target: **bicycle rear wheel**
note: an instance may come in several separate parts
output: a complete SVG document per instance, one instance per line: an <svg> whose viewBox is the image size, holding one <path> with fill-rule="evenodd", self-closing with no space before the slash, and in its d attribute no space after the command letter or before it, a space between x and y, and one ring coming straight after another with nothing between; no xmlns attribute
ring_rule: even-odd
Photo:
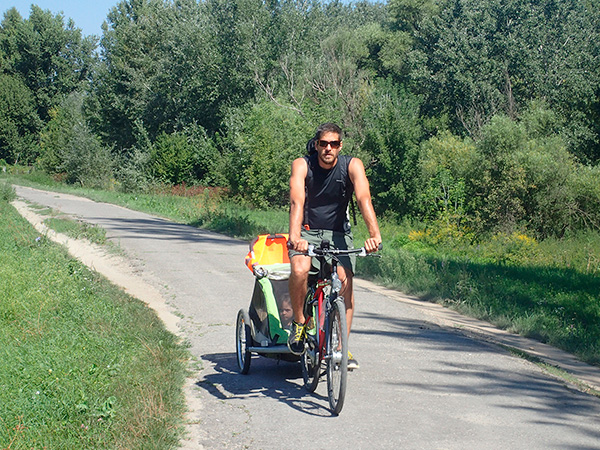
<svg viewBox="0 0 600 450"><path fill-rule="evenodd" d="M312 336L307 336L307 343L305 352L301 355L301 361L304 384L308 392L314 392L318 385L320 374L320 358L318 344Z"/></svg>
<svg viewBox="0 0 600 450"><path fill-rule="evenodd" d="M348 342L346 316L345 305L342 297L338 297L332 302L327 325L327 377L328 397L331 410L334 415L338 415L342 409L344 403L347 379L348 349Z"/></svg>

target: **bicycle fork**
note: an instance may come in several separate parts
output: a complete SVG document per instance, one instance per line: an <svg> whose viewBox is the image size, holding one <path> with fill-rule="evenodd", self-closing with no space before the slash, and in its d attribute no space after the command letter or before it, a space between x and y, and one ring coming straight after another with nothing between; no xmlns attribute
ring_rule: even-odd
<svg viewBox="0 0 600 450"><path fill-rule="evenodd" d="M337 273L336 266L334 263L334 270L332 270L331 291L327 299L325 307L326 308L325 321L325 343L331 343L330 348L326 348L325 359L326 361L331 360L336 366L340 364L343 356L339 334L340 330L336 330L331 324L334 320L334 315L333 313L335 309L334 305L337 299L341 299L343 303L343 298L339 296L342 286L342 284ZM334 336L329 337L329 333L334 333Z"/></svg>

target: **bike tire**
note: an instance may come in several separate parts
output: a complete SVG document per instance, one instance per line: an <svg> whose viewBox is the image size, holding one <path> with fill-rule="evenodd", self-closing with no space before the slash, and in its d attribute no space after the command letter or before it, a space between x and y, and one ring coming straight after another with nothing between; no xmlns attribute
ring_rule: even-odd
<svg viewBox="0 0 600 450"><path fill-rule="evenodd" d="M236 324L236 351L238 367L241 374L248 374L250 368L251 358L251 352L247 349L252 343L252 339L249 315L245 310L242 309L238 312Z"/></svg>
<svg viewBox="0 0 600 450"><path fill-rule="evenodd" d="M327 323L327 383L329 404L332 413L337 416L341 411L344 404L348 372L347 368L348 360L348 343L346 313L344 301L342 297L338 297L332 302Z"/></svg>
<svg viewBox="0 0 600 450"><path fill-rule="evenodd" d="M315 391L318 385L320 376L320 365L321 367L318 345L314 338L309 336L307 339L306 351L302 354L301 359L302 373L305 387L310 394Z"/></svg>

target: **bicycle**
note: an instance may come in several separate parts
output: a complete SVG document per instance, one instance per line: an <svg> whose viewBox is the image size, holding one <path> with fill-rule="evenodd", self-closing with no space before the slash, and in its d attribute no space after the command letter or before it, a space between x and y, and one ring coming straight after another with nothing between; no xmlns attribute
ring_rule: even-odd
<svg viewBox="0 0 600 450"><path fill-rule="evenodd" d="M318 248L310 245L306 255L320 259L320 267L318 277L310 276L306 298L304 304L304 313L308 326L304 352L301 357L302 373L305 386L309 392L314 392L322 375L321 368L324 364L327 377L328 398L331 411L334 415L339 415L344 404L348 369L348 339L345 302L340 293L342 284L337 273L337 267L340 262L338 256L355 254L360 257L369 255L364 247L355 249L342 250L330 248L329 241L323 240ZM331 257L331 264L326 263L326 257Z"/></svg>

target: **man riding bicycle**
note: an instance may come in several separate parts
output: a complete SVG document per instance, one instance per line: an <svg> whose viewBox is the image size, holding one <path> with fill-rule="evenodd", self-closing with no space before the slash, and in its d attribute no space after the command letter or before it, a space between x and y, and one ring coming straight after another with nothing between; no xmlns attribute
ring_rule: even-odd
<svg viewBox="0 0 600 450"><path fill-rule="evenodd" d="M311 257L306 255L309 244L318 246L323 239L328 239L335 248L346 249L354 247L348 214L348 207L353 191L370 236L365 242L364 246L368 253L377 250L382 241L375 213L372 204L369 185L361 159L339 154L342 148L343 132L337 124L325 123L318 127L315 136L309 143L310 148L314 142L314 150L310 155L293 160L290 181L290 214L289 239L291 270L289 281L289 287L294 315L288 345L291 352L298 355L303 353L306 328L303 306L307 288L308 275L311 267ZM340 295L344 297L349 335L354 311L353 279L355 260L355 256L341 256L338 272L342 285ZM349 352L348 369L358 369L358 363Z"/></svg>

